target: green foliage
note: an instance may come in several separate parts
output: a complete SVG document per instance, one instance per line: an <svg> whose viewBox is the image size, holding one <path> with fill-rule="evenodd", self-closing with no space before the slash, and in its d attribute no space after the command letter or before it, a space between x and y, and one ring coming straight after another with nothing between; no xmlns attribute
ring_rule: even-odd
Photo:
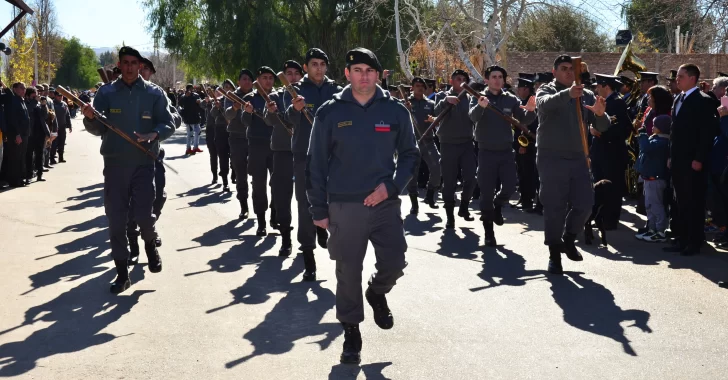
<svg viewBox="0 0 728 380"><path fill-rule="evenodd" d="M99 64L104 67L108 65L116 65L118 62L118 54L115 52L111 51L107 51L102 53L99 55Z"/></svg>
<svg viewBox="0 0 728 380"><path fill-rule="evenodd" d="M692 20L699 18L696 2L683 2L667 0L631 0L625 9L626 16L629 28L636 35L641 32L646 39L650 41L651 45L650 47L658 51L667 52L669 45L669 41L674 38L675 28L679 25L683 33L692 29ZM702 48L701 46L694 46L696 50Z"/></svg>
<svg viewBox="0 0 728 380"><path fill-rule="evenodd" d="M569 7L556 7L548 6L531 11L522 19L520 28L509 41L509 49L520 51L577 52L581 51L596 52L607 51L609 47L609 37L596 31L598 27L597 22L590 18L588 14Z"/></svg>
<svg viewBox="0 0 728 380"><path fill-rule="evenodd" d="M301 63L309 47L320 47L330 56L330 77L339 78L343 76L343 58L347 50L357 46L364 46L376 52L382 64L387 67L396 63L396 47L388 35L392 31L386 27L377 27L363 18L361 12L356 11L356 0L145 0L150 29L166 48L182 59L181 64L189 75L196 77L211 76L219 79L227 77L235 80L240 69L246 67L254 70L265 64L279 71L285 60L294 59ZM385 12L392 13L392 7L388 8Z"/></svg>
<svg viewBox="0 0 728 380"><path fill-rule="evenodd" d="M89 47L81 44L78 38L74 37L65 44L60 65L55 75L53 83L59 85L85 89L93 86L97 81L97 67L98 63L95 52Z"/></svg>

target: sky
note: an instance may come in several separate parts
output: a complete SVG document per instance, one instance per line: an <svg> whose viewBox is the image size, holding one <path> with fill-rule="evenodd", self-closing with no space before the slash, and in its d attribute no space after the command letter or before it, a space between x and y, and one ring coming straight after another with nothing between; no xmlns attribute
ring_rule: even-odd
<svg viewBox="0 0 728 380"><path fill-rule="evenodd" d="M69 38L75 36L84 44L93 48L106 47L113 47L125 43L138 49L151 51L153 47L153 41L150 34L147 30L146 14L140 0L54 0L54 4L57 14L57 20L62 36ZM13 6L3 0L0 4L0 28L5 26L13 19L11 14ZM25 0L27 4L31 0Z"/></svg>
<svg viewBox="0 0 728 380"><path fill-rule="evenodd" d="M123 42L140 50L147 51L153 50L153 42L150 34L147 30L146 14L140 0L68 0L54 0L55 7L58 15L58 24L64 37L78 37L81 42L93 48L118 46ZM612 37L616 35L617 30L625 28L620 16L622 0L566 0L575 7L589 13L599 24L599 29ZM7 25L12 18L11 13L12 6L3 0L0 4L0 27Z"/></svg>

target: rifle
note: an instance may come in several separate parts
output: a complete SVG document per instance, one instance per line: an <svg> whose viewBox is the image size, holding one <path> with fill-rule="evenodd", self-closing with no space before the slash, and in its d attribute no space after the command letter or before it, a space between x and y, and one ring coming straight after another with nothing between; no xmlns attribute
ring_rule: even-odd
<svg viewBox="0 0 728 380"><path fill-rule="evenodd" d="M215 90L223 95L226 98L234 103L236 103L240 105L244 108L247 102L246 102L238 96L232 91L229 91L226 93L222 91L219 88ZM264 116L254 109L253 114L256 116L260 117L261 119L265 120Z"/></svg>
<svg viewBox="0 0 728 380"><path fill-rule="evenodd" d="M427 133L439 124L450 111L454 105L448 102L445 107L437 116L430 126L422 135L418 142L422 140ZM467 90L463 89L457 96L458 99L462 101L462 98L468 94Z"/></svg>
<svg viewBox="0 0 728 380"><path fill-rule="evenodd" d="M257 91L263 98L266 103L266 105L271 102L271 100L268 95L262 87L257 81L254 81L253 84ZM277 121L286 129L290 136L293 136L293 130L287 126L277 113L273 113Z"/></svg>
<svg viewBox="0 0 728 380"><path fill-rule="evenodd" d="M98 72L102 82L107 85L110 81L106 71L103 67L96 70Z"/></svg>
<svg viewBox="0 0 728 380"><path fill-rule="evenodd" d="M575 98L577 116L579 124L579 129L582 142L582 146L588 168L590 169L589 151L584 122L582 115L582 108L581 97ZM581 57L573 57L572 62L575 78L575 85L581 85L582 61Z"/></svg>
<svg viewBox="0 0 728 380"><path fill-rule="evenodd" d="M288 92L294 100L298 97L298 95L294 88L285 76L284 72L279 72L277 75L279 79L284 86L284 87ZM305 106L302 111L304 115L310 124L313 124L313 118L308 110Z"/></svg>
<svg viewBox="0 0 728 380"><path fill-rule="evenodd" d="M534 140L536 139L536 136L529 130L527 126L523 125L522 123L512 116L508 115L498 107L490 103L487 108L495 113L504 120L508 122L513 126L518 128L521 132ZM485 95L478 92L466 83L461 86L466 90L473 96L477 98Z"/></svg>
<svg viewBox="0 0 728 380"><path fill-rule="evenodd" d="M398 87L400 94L401 99L404 101L408 109L408 112L414 129L421 139L423 136L419 131L419 125L414 114L412 113L411 108L411 102L406 98L404 90L404 87L400 84Z"/></svg>
<svg viewBox="0 0 728 380"><path fill-rule="evenodd" d="M113 126L103 115L96 110L93 110L95 118L109 129L124 139L149 156L156 162L162 163L161 159L153 152L143 146L137 141L122 131ZM80 107L86 106L86 103L81 100L60 85L55 89L64 96L72 101Z"/></svg>

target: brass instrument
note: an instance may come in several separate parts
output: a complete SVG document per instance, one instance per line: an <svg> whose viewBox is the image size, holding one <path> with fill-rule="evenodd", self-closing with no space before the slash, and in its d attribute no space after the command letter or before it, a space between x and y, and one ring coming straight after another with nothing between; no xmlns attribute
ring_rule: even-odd
<svg viewBox="0 0 728 380"><path fill-rule="evenodd" d="M615 69L614 76L618 76L620 72L629 71L633 73L635 77L635 82L640 82L641 75L638 72L646 71L647 67L643 60L636 56L632 51L631 41L625 48ZM630 92L630 101L636 101L642 93L638 84L636 83L635 84Z"/></svg>
<svg viewBox="0 0 728 380"><path fill-rule="evenodd" d="M500 109L493 104L489 104L487 108L493 111L503 119L508 122L512 125L514 132L517 127L522 133L522 134L518 136L517 141L521 147L525 147L529 146L530 142L527 137L529 137L535 140L536 138L530 130L518 120L511 116L507 115ZM461 86L469 93L475 97L485 96L483 94L476 91L466 83Z"/></svg>

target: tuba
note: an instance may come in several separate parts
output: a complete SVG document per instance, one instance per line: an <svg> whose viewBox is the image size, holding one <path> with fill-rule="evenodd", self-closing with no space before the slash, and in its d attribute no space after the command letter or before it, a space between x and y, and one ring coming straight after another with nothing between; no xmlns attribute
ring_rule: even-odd
<svg viewBox="0 0 728 380"><path fill-rule="evenodd" d="M647 67L643 60L633 54L631 42L625 47L613 75L616 76L621 72L625 71L629 71L633 73L635 77L635 81L638 82L641 76L638 72L645 71ZM635 101L641 94L639 86L635 84L630 93L630 101Z"/></svg>

